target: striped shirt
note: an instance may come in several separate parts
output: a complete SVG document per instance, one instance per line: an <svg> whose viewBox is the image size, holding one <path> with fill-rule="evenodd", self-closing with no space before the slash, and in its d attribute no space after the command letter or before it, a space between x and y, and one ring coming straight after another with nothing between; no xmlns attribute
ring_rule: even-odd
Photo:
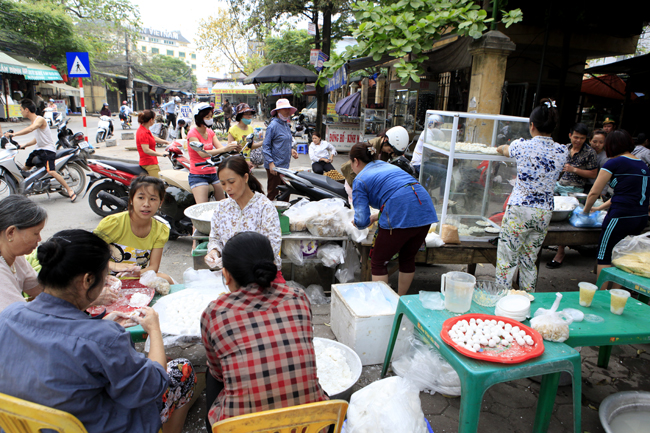
<svg viewBox="0 0 650 433"><path fill-rule="evenodd" d="M612 205L609 212L614 216L619 217L623 216L630 217L647 215L649 202L648 179L650 175L650 170L646 164L641 160L632 158L625 156L619 156L609 160L603 165L602 169L612 174L609 184L614 190L614 194L611 200Z"/></svg>

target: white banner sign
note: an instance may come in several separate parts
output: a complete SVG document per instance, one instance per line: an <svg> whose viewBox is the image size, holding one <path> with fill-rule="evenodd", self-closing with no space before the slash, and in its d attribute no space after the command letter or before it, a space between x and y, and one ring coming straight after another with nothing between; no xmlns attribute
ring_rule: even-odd
<svg viewBox="0 0 650 433"><path fill-rule="evenodd" d="M359 125L350 125L350 126L338 124L328 125L327 130L327 141L334 146L337 151L349 151L353 145L360 141Z"/></svg>

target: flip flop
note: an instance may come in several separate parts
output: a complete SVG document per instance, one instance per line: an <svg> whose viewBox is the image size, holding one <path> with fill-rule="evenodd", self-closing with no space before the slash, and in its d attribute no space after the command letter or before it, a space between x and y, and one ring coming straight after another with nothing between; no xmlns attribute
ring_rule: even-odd
<svg viewBox="0 0 650 433"><path fill-rule="evenodd" d="M77 194L73 192L72 196L70 196L70 199L73 204L75 202L77 198Z"/></svg>

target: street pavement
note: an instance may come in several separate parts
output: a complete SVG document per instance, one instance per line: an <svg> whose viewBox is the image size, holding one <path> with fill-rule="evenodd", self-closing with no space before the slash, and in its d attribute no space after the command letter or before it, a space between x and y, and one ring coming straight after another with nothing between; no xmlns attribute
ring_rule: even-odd
<svg viewBox="0 0 650 433"><path fill-rule="evenodd" d="M597 408L606 396L619 391L634 390L650 391L650 344L642 344L631 346L614 346L608 370L597 367L597 348L586 347L582 348L582 431L592 433L604 431L599 422ZM479 426L480 433L531 432L540 386L529 378L492 386L484 395ZM45 240L60 230L74 228L93 230L102 219L91 211L86 198L81 196L74 204L66 198L57 194L31 197L48 211L48 221L41 235ZM564 264L560 269L551 270L541 266L537 291L546 292L578 290L579 281L597 282L594 272L595 258L584 257L573 250L568 250ZM436 433L458 431L459 399L421 393L422 408ZM184 270L192 266L191 240L182 238L166 243L160 269L181 283ZM439 291L441 274L451 271L466 271L466 266L454 265L418 266L409 294L417 294L420 290ZM572 431L572 403L570 386L559 387L549 432L560 433ZM121 130L117 127L118 146L109 148L102 146L97 149L96 159L110 158L137 163L137 152L126 150L135 142L119 140ZM189 344L167 350L169 357L183 356L191 360L199 372L205 372L205 354L201 345ZM330 327L329 306L313 305L314 336L335 339ZM184 433L205 432L205 394L203 393L189 413ZM296 270L296 278L302 285L321 284L328 291L333 275L319 264L313 272L305 272L301 269ZM365 367L355 391L379 379L381 366ZM495 269L492 265L477 265L476 277L494 278ZM300 155L298 159L292 161L292 167L310 166L308 155ZM69 125L75 133L81 129L81 118L73 118ZM545 249L542 253L542 264L551 260L555 253ZM89 136L94 140L93 128L96 128L97 118L89 118ZM334 157L334 164L337 169L347 158L347 154ZM258 169L254 173L266 187L266 172ZM3 131L12 128L17 131L22 124L1 123ZM162 168L172 168L167 160L159 158ZM393 287L397 287L397 273L389 281ZM286 266L283 271L288 280L292 270ZM21 143L30 140L29 136L16 139ZM21 161L28 155L24 151ZM143 351L143 345L139 344L138 349Z"/></svg>

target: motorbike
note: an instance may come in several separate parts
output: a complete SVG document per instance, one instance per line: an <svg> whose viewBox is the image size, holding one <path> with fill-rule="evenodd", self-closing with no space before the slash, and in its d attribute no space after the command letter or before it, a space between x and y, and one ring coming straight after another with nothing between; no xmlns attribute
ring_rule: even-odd
<svg viewBox="0 0 650 433"><path fill-rule="evenodd" d="M218 130L222 130L220 131L226 132L225 121L225 115L223 111L219 110L215 110L213 117L213 124L211 128L216 132Z"/></svg>
<svg viewBox="0 0 650 433"><path fill-rule="evenodd" d="M306 120L306 116L304 114L294 115L292 119L293 120L292 131L294 137L304 137L309 145L312 140L312 136L315 130L314 125L310 125Z"/></svg>
<svg viewBox="0 0 650 433"><path fill-rule="evenodd" d="M96 136L96 144L104 141L112 136L112 133L110 133L112 121L111 117L105 116L101 116L99 119L97 131Z"/></svg>
<svg viewBox="0 0 650 433"><path fill-rule="evenodd" d="M168 157L170 160L174 169L177 170L184 170L189 171L190 167L190 163L189 159L185 156L183 152L182 147L178 142L174 142L165 149L168 153Z"/></svg>
<svg viewBox="0 0 650 433"><path fill-rule="evenodd" d="M94 147L87 142L83 133L81 132L73 133L67 126L69 119L60 125L58 129L56 149L59 150L79 147L82 151L82 156L86 157L94 153L95 151Z"/></svg>
<svg viewBox="0 0 650 433"><path fill-rule="evenodd" d="M34 167L29 171L22 171L16 162L19 146L13 139L2 137L0 141L0 198L19 193L25 195L48 194L55 191L65 197L69 197L67 192L58 181L48 174L43 164L38 157L33 159ZM73 190L75 194L80 195L86 186L86 178L84 170L88 168L84 158L81 154L81 147L57 150L55 165L56 170Z"/></svg>
<svg viewBox="0 0 650 433"><path fill-rule="evenodd" d="M43 113L43 117L44 117L47 123L49 128L58 127L62 123L63 119L62 114L57 111L55 111L51 108L45 108Z"/></svg>
<svg viewBox="0 0 650 433"><path fill-rule="evenodd" d="M121 122L121 126L123 130L127 129L131 129L132 122L132 118L130 114L126 115L127 114L120 113L119 116Z"/></svg>
<svg viewBox="0 0 650 433"><path fill-rule="evenodd" d="M280 175L285 184L279 186L280 192L276 200L281 201L289 201L291 194L296 195L303 196L312 201L316 201L324 199L337 198L343 199L345 203L349 208L348 195L343 184L336 181L327 176L309 172L299 172L276 167L276 170Z"/></svg>

